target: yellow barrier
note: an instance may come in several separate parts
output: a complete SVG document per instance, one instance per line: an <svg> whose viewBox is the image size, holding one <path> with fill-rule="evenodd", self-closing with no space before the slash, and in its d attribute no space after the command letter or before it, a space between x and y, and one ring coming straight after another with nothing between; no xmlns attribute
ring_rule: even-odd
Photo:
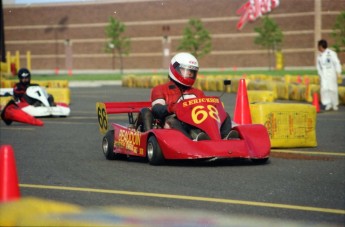
<svg viewBox="0 0 345 227"><path fill-rule="evenodd" d="M71 102L71 98L70 89L68 88L46 88L47 93L52 95L54 98L54 102L58 102L65 103L69 105Z"/></svg>
<svg viewBox="0 0 345 227"><path fill-rule="evenodd" d="M7 70L7 66L8 68L7 64L1 61L0 62L0 71L2 76L4 73L8 73Z"/></svg>
<svg viewBox="0 0 345 227"><path fill-rule="evenodd" d="M1 96L0 97L0 110L2 110L5 106L12 98L12 96L3 96L5 97Z"/></svg>
<svg viewBox="0 0 345 227"><path fill-rule="evenodd" d="M313 94L316 93L319 95L320 98L320 85L314 84L310 84L307 88L307 92L306 90L307 95L306 97L306 101L311 103L313 100Z"/></svg>
<svg viewBox="0 0 345 227"><path fill-rule="evenodd" d="M224 90L224 80L228 79L225 77L227 76L221 75L217 75L214 77L215 81L216 91L220 91L223 92Z"/></svg>
<svg viewBox="0 0 345 227"><path fill-rule="evenodd" d="M305 97L306 96L301 93L305 93L305 85L299 84L289 84L288 87L288 99L291 100L303 101L303 97Z"/></svg>
<svg viewBox="0 0 345 227"><path fill-rule="evenodd" d="M1 204L0 209L0 213L7 215L0 215L0 226L21 226L34 225L39 226L48 225L62 226L60 225L64 224L58 221L53 221L54 219L43 220L39 224L39 219L50 214L61 214L68 213L72 214L74 213L78 213L83 209L78 206L66 203L52 201L35 198L27 197L29 198L23 198L17 201L9 203L5 203ZM75 224L75 222L70 222ZM86 222L83 223L86 224Z"/></svg>
<svg viewBox="0 0 345 227"><path fill-rule="evenodd" d="M168 81L168 79L169 81L168 76L163 76L155 75L151 77L150 86L150 87L154 87L158 85L162 84Z"/></svg>
<svg viewBox="0 0 345 227"><path fill-rule="evenodd" d="M316 131L316 109L313 105L307 104L293 104L271 103L257 103L255 104L250 104L250 108L252 120L253 123L263 124L267 128L270 138L272 148L304 147L313 147L317 146L315 129Z"/></svg>
<svg viewBox="0 0 345 227"><path fill-rule="evenodd" d="M317 75L288 75L288 74L284 76L284 81L287 83L304 84L306 85L311 84L320 84L320 77ZM342 84L342 78L338 78L337 80L338 84Z"/></svg>
<svg viewBox="0 0 345 227"><path fill-rule="evenodd" d="M217 81L215 77L213 76L209 76L206 78L206 82L205 86L206 84L205 90L210 91L217 91Z"/></svg>
<svg viewBox="0 0 345 227"><path fill-rule="evenodd" d="M195 84L196 86L195 87L197 88L205 91L206 87L206 76L201 75L196 79Z"/></svg>
<svg viewBox="0 0 345 227"><path fill-rule="evenodd" d="M345 104L345 86L340 86L339 88L338 86L339 99L339 103L344 104Z"/></svg>
<svg viewBox="0 0 345 227"><path fill-rule="evenodd" d="M66 80L46 80L48 81L42 80L31 80L32 85L33 84L37 84L40 86L48 88L68 88L69 86L69 82ZM3 79L5 80L1 80L1 88L13 88L18 81L16 80L9 80Z"/></svg>
<svg viewBox="0 0 345 227"><path fill-rule="evenodd" d="M285 75L282 77L276 76L274 77L263 74L237 75L209 75L207 76L199 74L194 86L195 87L204 91L223 91L224 89L223 81L226 79L232 81L231 85L226 87L226 92L232 92L236 93L238 88L239 80L245 77L247 89L249 91L254 90L265 91L260 94L264 97L257 97L253 94L251 98L253 102L260 102L258 101L270 102L276 99L291 100L312 102L313 95L315 92L319 92L319 77L316 75L299 75L301 76ZM162 84L168 81L168 77L155 75L151 76L141 76L130 75L122 77L122 86L127 87L138 87L151 88L160 84ZM345 96L343 88L339 87L339 98L341 104L345 104L344 97Z"/></svg>
<svg viewBox="0 0 345 227"><path fill-rule="evenodd" d="M46 91L54 97L54 101L57 102L69 104L71 103L71 100L70 89L66 88L47 88ZM0 96L0 111L12 98L12 96Z"/></svg>
<svg viewBox="0 0 345 227"><path fill-rule="evenodd" d="M276 99L278 97L277 90L276 81L270 80L261 81L256 80L252 80L248 83L247 90L263 90L272 91L273 95L273 99Z"/></svg>
<svg viewBox="0 0 345 227"><path fill-rule="evenodd" d="M127 87L134 87L134 80L137 78L133 75L125 75L127 76L123 76L122 79L122 86Z"/></svg>
<svg viewBox="0 0 345 227"><path fill-rule="evenodd" d="M201 82L202 78L197 78L197 79L194 84L194 86L195 88L203 90L201 84Z"/></svg>
<svg viewBox="0 0 345 227"><path fill-rule="evenodd" d="M302 85L304 84L290 84L288 85L289 91L289 100L303 101L312 102L313 100L313 95L314 93L318 93L320 97L320 85L316 84ZM339 86L338 89L339 97L339 101L342 105L344 103L343 98L345 95L345 93L342 86Z"/></svg>
<svg viewBox="0 0 345 227"><path fill-rule="evenodd" d="M247 88L249 90L268 90L268 83L267 81L253 80L251 82L250 80L250 84L249 82Z"/></svg>
<svg viewBox="0 0 345 227"><path fill-rule="evenodd" d="M66 80L55 80L39 81L35 81L35 80L31 83L36 83L40 85L41 86L48 88L68 88L69 86L69 82Z"/></svg>
<svg viewBox="0 0 345 227"><path fill-rule="evenodd" d="M286 226L302 226L306 223L295 223L278 221L269 219L257 218L250 216L227 215L219 213L206 211L195 209L177 209L142 206L137 207L111 206L88 207L50 200L46 200L33 197L26 197L16 201L0 204L0 226L58 226L62 227L75 226L120 226L125 227L166 226L212 226L216 227L225 226L237 226L240 222L244 226L253 226L254 223L259 226L277 225Z"/></svg>
<svg viewBox="0 0 345 227"><path fill-rule="evenodd" d="M283 82L276 82L276 86L277 98L280 99L288 100L289 98L289 85Z"/></svg>
<svg viewBox="0 0 345 227"><path fill-rule="evenodd" d="M273 91L263 90L249 90L247 91L249 103L262 102L274 102L274 100L275 100Z"/></svg>
<svg viewBox="0 0 345 227"><path fill-rule="evenodd" d="M3 79L0 81L1 82L1 86L0 87L3 88L13 88L17 82L18 81L13 80L9 80Z"/></svg>
<svg viewBox="0 0 345 227"><path fill-rule="evenodd" d="M306 84L320 84L319 76L317 75L303 75L303 83Z"/></svg>

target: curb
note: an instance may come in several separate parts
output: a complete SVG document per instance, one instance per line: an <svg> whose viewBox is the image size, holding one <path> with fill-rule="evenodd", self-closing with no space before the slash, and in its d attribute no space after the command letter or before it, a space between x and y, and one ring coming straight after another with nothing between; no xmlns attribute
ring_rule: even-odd
<svg viewBox="0 0 345 227"><path fill-rule="evenodd" d="M122 85L122 81L118 80L119 81L70 81L69 83L69 87L94 87L109 86L113 85L118 86Z"/></svg>

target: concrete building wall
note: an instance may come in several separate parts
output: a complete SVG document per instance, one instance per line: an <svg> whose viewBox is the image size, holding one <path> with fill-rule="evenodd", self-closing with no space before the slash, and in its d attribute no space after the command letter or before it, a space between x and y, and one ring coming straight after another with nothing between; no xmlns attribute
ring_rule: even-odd
<svg viewBox="0 0 345 227"><path fill-rule="evenodd" d="M127 25L125 35L131 39L130 55L124 57L124 69L158 69L167 68L163 53L163 36L168 35L170 42L170 49L169 58L174 55L182 37L183 31L190 18L200 18L212 37L212 52L200 60L200 67L205 68L260 67L268 67L268 56L267 51L254 43L255 33L253 28L261 25L261 20L246 24L240 32L235 28L239 18L235 11L248 0L148 0L142 1L113 2L109 1L96 3L17 6L4 5L4 14L6 50L13 52L19 50L22 56L21 65L25 65L25 51L31 51L32 59L32 69L41 70L51 70L57 68L64 70L68 65L68 55L72 60L72 68L79 70L109 70L113 68L112 53L104 53L107 40L105 29L111 16ZM283 31L284 37L282 48L285 67L313 67L315 63L316 44L315 40L315 18L314 5L316 0L281 0L279 7L270 12L270 17L275 20ZM344 0L321 0L321 37L326 38L332 44L331 32L337 15L345 8ZM115 69L119 69L119 58L115 59ZM163 26L169 26L169 31L163 31Z"/></svg>

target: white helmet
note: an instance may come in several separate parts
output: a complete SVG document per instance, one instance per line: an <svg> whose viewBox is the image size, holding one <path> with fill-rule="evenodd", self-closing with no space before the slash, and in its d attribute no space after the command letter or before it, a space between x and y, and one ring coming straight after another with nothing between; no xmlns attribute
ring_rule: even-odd
<svg viewBox="0 0 345 227"><path fill-rule="evenodd" d="M176 82L182 85L189 87L193 86L197 76L197 74L199 67L197 59L192 55L188 53L177 53L172 59L170 63L169 72L169 77Z"/></svg>

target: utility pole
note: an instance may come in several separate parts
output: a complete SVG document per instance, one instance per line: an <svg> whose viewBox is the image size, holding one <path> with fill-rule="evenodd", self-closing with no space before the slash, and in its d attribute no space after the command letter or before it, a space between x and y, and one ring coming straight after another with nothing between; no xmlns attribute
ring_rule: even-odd
<svg viewBox="0 0 345 227"><path fill-rule="evenodd" d="M2 0L0 0L0 15L1 13L0 20L0 43L1 57L0 61L2 62L6 62L6 57L5 42L4 25L4 16L3 11Z"/></svg>
<svg viewBox="0 0 345 227"><path fill-rule="evenodd" d="M162 44L163 48L163 52L162 67L164 69L168 67L169 66L170 58L170 52L171 38L169 36L170 27L169 25L165 25L162 27L163 35Z"/></svg>
<svg viewBox="0 0 345 227"><path fill-rule="evenodd" d="M314 0L314 15L315 13L314 22L314 42L313 46L315 51L314 62L318 61L317 60L318 54L317 47L317 43L322 37L322 30L321 32L322 24L322 4L321 0Z"/></svg>

